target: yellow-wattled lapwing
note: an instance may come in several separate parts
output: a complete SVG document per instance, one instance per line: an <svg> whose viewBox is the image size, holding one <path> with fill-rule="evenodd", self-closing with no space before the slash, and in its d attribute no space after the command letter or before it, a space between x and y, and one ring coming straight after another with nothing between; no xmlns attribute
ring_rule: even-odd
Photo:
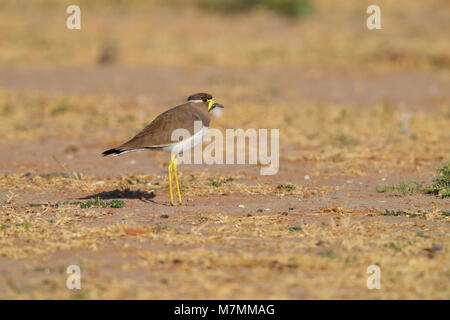
<svg viewBox="0 0 450 320"><path fill-rule="evenodd" d="M206 93L197 93L189 97L186 103L172 108L159 115L148 125L134 137L127 142L116 148L110 149L101 153L105 156L113 154L115 156L126 153L135 151L152 150L158 150L171 153L171 159L168 167L170 196L170 203L174 205L172 190L172 171L174 175L179 203L182 204L177 174L177 155L180 153L190 149L202 140L208 129L210 122L210 111L217 107L223 108L222 105L214 101L211 95ZM177 142L171 141L172 132L177 129L187 129L192 135L187 139ZM198 132L194 133L194 121L202 121L202 130Z"/></svg>

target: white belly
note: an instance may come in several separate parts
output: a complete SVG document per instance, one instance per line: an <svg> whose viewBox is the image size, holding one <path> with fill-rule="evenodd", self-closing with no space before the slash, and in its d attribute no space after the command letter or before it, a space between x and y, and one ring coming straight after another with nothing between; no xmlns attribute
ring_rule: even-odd
<svg viewBox="0 0 450 320"><path fill-rule="evenodd" d="M192 136L177 143L172 144L165 147L161 150L174 154L178 154L182 152L186 151L192 148L200 142L202 141L203 136L205 136L208 130L208 127L202 127L202 130L196 133Z"/></svg>

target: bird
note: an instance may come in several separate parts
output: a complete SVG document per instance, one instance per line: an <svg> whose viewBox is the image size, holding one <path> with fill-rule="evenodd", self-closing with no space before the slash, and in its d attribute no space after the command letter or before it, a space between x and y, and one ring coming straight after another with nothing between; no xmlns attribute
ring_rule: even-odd
<svg viewBox="0 0 450 320"><path fill-rule="evenodd" d="M175 204L173 200L172 174L173 172L175 181L178 199L178 204L182 205L181 194L177 174L177 155L190 149L200 142L207 131L210 123L210 112L216 108L224 108L224 106L215 101L210 93L197 93L187 97L187 102L169 109L158 116L141 131L132 138L118 147L107 150L102 153L103 156L113 155L116 156L127 153L137 151L163 151L171 154L170 161L168 168L170 196L170 203L173 207ZM186 129L192 134L189 138L179 141L171 141L172 132L177 129ZM201 121L202 125L202 130L198 132L194 133L194 121Z"/></svg>

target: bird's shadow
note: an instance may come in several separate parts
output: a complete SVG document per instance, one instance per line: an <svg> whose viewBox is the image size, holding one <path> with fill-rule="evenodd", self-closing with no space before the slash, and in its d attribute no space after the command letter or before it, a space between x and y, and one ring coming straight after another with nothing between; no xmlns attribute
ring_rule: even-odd
<svg viewBox="0 0 450 320"><path fill-rule="evenodd" d="M106 191L80 198L78 199L81 200L95 199L98 198L103 200L118 199L137 199L145 201L152 201L156 196L153 191L149 192L140 190L120 189L114 189L116 190Z"/></svg>

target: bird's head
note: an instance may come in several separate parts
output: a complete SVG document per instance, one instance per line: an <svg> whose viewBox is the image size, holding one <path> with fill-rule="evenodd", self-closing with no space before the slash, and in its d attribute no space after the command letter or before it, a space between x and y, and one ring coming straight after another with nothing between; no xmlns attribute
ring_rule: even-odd
<svg viewBox="0 0 450 320"><path fill-rule="evenodd" d="M197 93L188 97L188 102L195 103L204 103L206 107L207 105L207 110L210 111L215 108L217 108L215 107L224 108L224 106L214 101L212 95L211 95L207 93Z"/></svg>

